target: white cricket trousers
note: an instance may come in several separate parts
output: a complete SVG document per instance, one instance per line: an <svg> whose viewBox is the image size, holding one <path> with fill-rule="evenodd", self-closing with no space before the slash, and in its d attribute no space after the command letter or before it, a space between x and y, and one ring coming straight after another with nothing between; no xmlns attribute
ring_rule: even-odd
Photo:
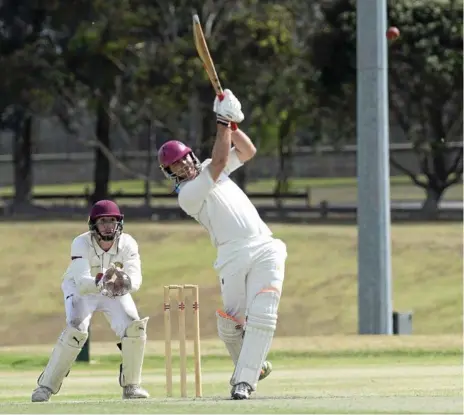
<svg viewBox="0 0 464 415"><path fill-rule="evenodd" d="M140 320L136 306L130 294L118 297L112 298L99 294L94 294L80 295L73 281L69 280L65 280L62 284L62 289L64 296L66 319L66 323L70 326L87 333L93 313L99 311L103 312L112 329L120 338L124 337L126 329L134 320Z"/></svg>
<svg viewBox="0 0 464 415"><path fill-rule="evenodd" d="M281 240L270 237L259 237L246 240L238 244L220 246L218 250L218 258L214 267L218 273L224 309L225 313L236 319L243 324L251 304L258 293L268 289L273 289L281 293L285 274L285 263L287 256L286 246Z"/></svg>

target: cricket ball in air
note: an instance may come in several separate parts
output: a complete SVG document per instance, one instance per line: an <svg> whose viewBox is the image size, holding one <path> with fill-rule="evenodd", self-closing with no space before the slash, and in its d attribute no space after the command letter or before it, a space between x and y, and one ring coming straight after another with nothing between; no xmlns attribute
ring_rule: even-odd
<svg viewBox="0 0 464 415"><path fill-rule="evenodd" d="M400 32L398 28L396 27L389 27L386 34L388 40L395 40L400 36Z"/></svg>

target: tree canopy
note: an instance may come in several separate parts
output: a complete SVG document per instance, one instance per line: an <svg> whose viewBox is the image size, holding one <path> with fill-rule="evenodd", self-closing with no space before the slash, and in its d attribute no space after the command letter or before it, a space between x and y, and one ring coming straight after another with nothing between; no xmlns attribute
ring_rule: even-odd
<svg viewBox="0 0 464 415"><path fill-rule="evenodd" d="M192 12L199 14L221 81L242 99L246 116L245 126L255 138L261 152L273 152L280 156L279 190L284 190L291 171L292 154L296 145L337 144L353 143L355 139L356 79L356 0L329 0L311 3L298 0L272 1L249 0L204 2L196 0L115 0L110 2L101 0L58 1L4 0L0 7L0 71L2 78L0 101L0 127L14 131L21 148L18 155L29 152L31 140L24 140L27 122L30 117L56 114L69 131L75 131L83 117L93 117L95 121L94 136L86 140L96 151L94 200L106 196L111 165L112 130L122 127L130 137L144 134L149 125L154 126L160 137L175 137L187 140L204 157L209 154L214 133L214 119L211 115L213 91L195 51L192 32ZM389 24L400 27L402 37L389 45L389 83L391 122L415 148L422 175L392 159L392 165L411 177L412 181L427 190L427 205L435 206L446 188L462 179L462 151L448 146L449 142L462 139L462 1L419 2L410 0L389 1L388 14ZM31 185L22 190L26 199Z"/></svg>

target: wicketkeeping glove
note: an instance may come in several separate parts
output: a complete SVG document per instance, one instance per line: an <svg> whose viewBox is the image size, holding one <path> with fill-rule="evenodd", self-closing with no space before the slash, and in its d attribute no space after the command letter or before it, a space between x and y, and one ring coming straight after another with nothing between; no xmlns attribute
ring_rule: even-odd
<svg viewBox="0 0 464 415"><path fill-rule="evenodd" d="M131 286L131 280L123 270L117 267L113 264L110 264L110 266L106 271L104 275L98 280L96 278L96 284L101 294L107 296L111 298L124 295L130 292Z"/></svg>

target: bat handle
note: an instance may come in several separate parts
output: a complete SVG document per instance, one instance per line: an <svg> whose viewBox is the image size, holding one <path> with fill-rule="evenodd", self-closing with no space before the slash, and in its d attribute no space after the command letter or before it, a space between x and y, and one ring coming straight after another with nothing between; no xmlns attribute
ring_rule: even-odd
<svg viewBox="0 0 464 415"><path fill-rule="evenodd" d="M232 131L236 131L238 129L238 125L232 121L231 126ZM222 101L224 99L225 95L223 92L221 93L219 93L218 96L219 100Z"/></svg>

